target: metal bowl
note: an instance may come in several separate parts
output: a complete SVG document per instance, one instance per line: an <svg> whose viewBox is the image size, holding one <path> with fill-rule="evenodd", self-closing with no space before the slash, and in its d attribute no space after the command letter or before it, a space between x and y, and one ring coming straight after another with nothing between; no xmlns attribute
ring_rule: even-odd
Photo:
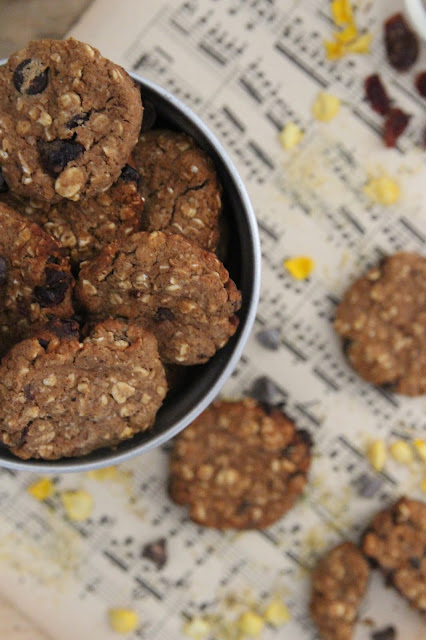
<svg viewBox="0 0 426 640"><path fill-rule="evenodd" d="M185 368L184 383L168 395L157 415L153 428L122 443L114 449L101 449L88 455L74 458L65 458L55 461L21 460L12 455L6 447L0 447L0 466L12 469L48 473L80 472L123 462L162 444L177 434L188 425L211 403L233 371L240 357L254 322L259 295L261 254L256 218L247 193L237 170L222 146L197 115L166 90L134 73L129 73L141 88L143 100L152 102L157 114L156 127L168 128L188 133L213 159L223 187L224 216L230 240L223 259L231 277L242 292L243 305L238 315L240 322L236 335L205 364Z"/></svg>

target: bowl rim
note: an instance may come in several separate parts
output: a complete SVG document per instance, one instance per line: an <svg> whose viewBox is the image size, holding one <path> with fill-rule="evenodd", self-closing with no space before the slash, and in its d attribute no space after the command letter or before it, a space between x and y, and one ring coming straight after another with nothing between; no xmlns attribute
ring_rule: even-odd
<svg viewBox="0 0 426 640"><path fill-rule="evenodd" d="M42 461L31 459L26 461L2 458L0 448L0 467L16 471L42 472L46 474L81 472L98 469L122 463L164 444L190 424L214 399L230 376L241 356L254 324L260 295L261 271L261 248L257 220L247 191L236 167L223 146L197 114L189 107L166 89L134 72L127 71L137 84L159 95L161 99L170 104L195 126L207 141L210 146L220 158L227 172L230 176L243 206L253 252L251 286L250 296L251 302L245 318L244 325L240 331L230 357L209 391L199 400L191 410L169 428L150 439L123 452L112 453L97 460L89 460L85 462L78 458L78 462L73 462L73 458L63 458L56 461ZM0 66L6 63L7 59L1 59Z"/></svg>

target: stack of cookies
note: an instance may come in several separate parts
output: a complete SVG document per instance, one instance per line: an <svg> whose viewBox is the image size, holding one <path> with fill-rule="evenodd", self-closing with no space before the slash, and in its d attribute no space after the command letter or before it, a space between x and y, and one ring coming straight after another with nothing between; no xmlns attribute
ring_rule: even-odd
<svg viewBox="0 0 426 640"><path fill-rule="evenodd" d="M179 132L155 129L152 108L144 119L140 91L128 74L89 45L72 40L39 40L13 55L0 70L0 312L0 441L21 458L55 459L83 455L101 447L113 446L151 427L167 392L166 367L206 363L236 332L241 295L216 253L220 235L221 189L212 161L189 136Z"/></svg>

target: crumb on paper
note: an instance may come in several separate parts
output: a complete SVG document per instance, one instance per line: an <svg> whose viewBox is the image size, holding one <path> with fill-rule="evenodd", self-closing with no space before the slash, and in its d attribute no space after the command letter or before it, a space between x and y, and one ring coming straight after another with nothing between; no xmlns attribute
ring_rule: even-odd
<svg viewBox="0 0 426 640"><path fill-rule="evenodd" d="M257 613L252 611L246 611L239 616L237 623L238 629L246 636L255 638L259 637L263 630L264 626L264 621L262 617Z"/></svg>
<svg viewBox="0 0 426 640"><path fill-rule="evenodd" d="M378 472L382 471L385 465L386 461L386 451L385 446L383 440L375 440L368 446L367 453L367 457L373 469Z"/></svg>
<svg viewBox="0 0 426 640"><path fill-rule="evenodd" d="M124 634L129 633L135 630L139 622L139 618L137 613L131 609L119 608L113 608L108 611L110 625L113 630L118 633Z"/></svg>
<svg viewBox="0 0 426 640"><path fill-rule="evenodd" d="M349 24L354 24L354 19L353 12L351 4L349 0L332 0L331 5L331 11L333 19L336 26L343 26Z"/></svg>
<svg viewBox="0 0 426 640"><path fill-rule="evenodd" d="M402 464L410 464L413 460L414 456L413 451L410 445L406 441L402 440L397 441L392 443L389 447L389 452L393 459L398 462Z"/></svg>
<svg viewBox="0 0 426 640"><path fill-rule="evenodd" d="M413 441L413 445L416 451L418 456L425 462L426 462L426 441L421 439L416 439Z"/></svg>
<svg viewBox="0 0 426 640"><path fill-rule="evenodd" d="M264 620L269 624L273 626L278 627L288 622L291 618L290 613L286 605L277 597L269 602L264 611Z"/></svg>
<svg viewBox="0 0 426 640"><path fill-rule="evenodd" d="M338 97L326 92L318 92L318 94L312 106L312 113L316 120L323 122L329 122L339 113L341 101Z"/></svg>
<svg viewBox="0 0 426 640"><path fill-rule="evenodd" d="M93 511L94 503L93 498L86 490L69 490L63 492L60 494L64 509L68 518L73 521L83 521L90 517Z"/></svg>
<svg viewBox="0 0 426 640"><path fill-rule="evenodd" d="M308 278L314 268L314 261L310 257L306 256L299 256L297 257L291 258L284 260L283 265L285 267L292 277L298 280L304 280Z"/></svg>
<svg viewBox="0 0 426 640"><path fill-rule="evenodd" d="M301 141L304 135L304 133L297 124L291 122L287 122L279 134L279 140L282 147L286 150L290 150L297 146Z"/></svg>
<svg viewBox="0 0 426 640"><path fill-rule="evenodd" d="M27 488L27 492L35 498L36 500L43 501L52 496L54 490L54 486L51 480L46 477L42 477Z"/></svg>
<svg viewBox="0 0 426 640"><path fill-rule="evenodd" d="M86 476L90 479L98 481L106 481L116 479L118 475L118 471L116 466L110 466L103 468L92 470L86 472Z"/></svg>
<svg viewBox="0 0 426 640"><path fill-rule="evenodd" d="M187 636L194 640L202 640L208 636L211 630L211 625L208 621L203 618L199 617L195 617L187 621L183 627L183 633Z"/></svg>
<svg viewBox="0 0 426 640"><path fill-rule="evenodd" d="M423 478L421 485L421 489L426 495L426 474Z"/></svg>
<svg viewBox="0 0 426 640"><path fill-rule="evenodd" d="M363 189L365 195L374 203L390 206L398 201L400 197L400 189L398 184L392 177L385 175L371 178L365 185Z"/></svg>
<svg viewBox="0 0 426 640"><path fill-rule="evenodd" d="M333 20L335 26L342 29L333 33L333 40L325 40L324 43L327 59L331 61L336 61L348 54L366 54L370 52L372 38L372 34L368 32L360 33L356 24L351 4L348 0L334 0L331 4L331 12Z"/></svg>

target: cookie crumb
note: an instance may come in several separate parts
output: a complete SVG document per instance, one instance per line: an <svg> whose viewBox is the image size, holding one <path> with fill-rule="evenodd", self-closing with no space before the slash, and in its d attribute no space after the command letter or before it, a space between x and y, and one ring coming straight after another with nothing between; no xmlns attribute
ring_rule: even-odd
<svg viewBox="0 0 426 640"><path fill-rule="evenodd" d="M91 470L86 472L86 476L92 480L101 481L113 480L113 479L117 478L118 471L116 466L110 466L99 469Z"/></svg>
<svg viewBox="0 0 426 640"><path fill-rule="evenodd" d="M288 622L291 618L290 612L287 607L280 599L276 597L266 606L264 613L264 619L266 623L271 625L275 627L278 627Z"/></svg>
<svg viewBox="0 0 426 640"><path fill-rule="evenodd" d="M42 477L27 488L27 492L35 498L36 500L43 501L52 496L54 490L54 486L50 478Z"/></svg>
<svg viewBox="0 0 426 640"><path fill-rule="evenodd" d="M247 611L242 614L238 619L237 625L239 630L245 635L251 637L255 638L259 637L264 627L264 621L262 617L255 612L251 611Z"/></svg>
<svg viewBox="0 0 426 640"><path fill-rule="evenodd" d="M378 472L382 471L385 465L386 459L386 451L384 443L382 440L375 440L368 446L367 453L367 457L373 469Z"/></svg>
<svg viewBox="0 0 426 640"><path fill-rule="evenodd" d="M319 92L312 106L312 112L315 119L322 122L328 122L336 117L340 109L341 100L338 97L326 92Z"/></svg>
<svg viewBox="0 0 426 640"><path fill-rule="evenodd" d="M279 140L282 147L286 150L290 150L297 146L300 143L304 136L304 132L300 128L298 125L292 122L288 122L283 128L279 134Z"/></svg>
<svg viewBox="0 0 426 640"><path fill-rule="evenodd" d="M284 267L285 267L292 277L298 280L303 280L307 279L313 270L315 265L313 260L307 256L299 256L294 258L286 259L283 263Z"/></svg>
<svg viewBox="0 0 426 640"><path fill-rule="evenodd" d="M389 445L389 452L394 460L402 464L410 464L413 460L413 451L409 444L403 440L399 440Z"/></svg>
<svg viewBox="0 0 426 640"><path fill-rule="evenodd" d="M425 462L426 462L426 441L425 441L421 439L416 439L413 441L413 445L419 457Z"/></svg>
<svg viewBox="0 0 426 640"><path fill-rule="evenodd" d="M111 608L108 613L110 625L113 630L118 633L124 634L129 633L135 630L139 622L139 618L138 614L134 611L130 609L120 608Z"/></svg>
<svg viewBox="0 0 426 640"><path fill-rule="evenodd" d="M187 621L183 627L183 633L194 640L202 640L207 637L211 630L211 626L208 621L200 617L196 617L188 621Z"/></svg>
<svg viewBox="0 0 426 640"><path fill-rule="evenodd" d="M92 513L94 505L93 497L85 490L69 490L63 492L60 494L64 509L67 516L71 521L83 521L90 517Z"/></svg>
<svg viewBox="0 0 426 640"><path fill-rule="evenodd" d="M384 175L371 179L364 185L363 192L372 202L388 206L395 204L400 199L400 189L398 184L392 177L385 175Z"/></svg>

